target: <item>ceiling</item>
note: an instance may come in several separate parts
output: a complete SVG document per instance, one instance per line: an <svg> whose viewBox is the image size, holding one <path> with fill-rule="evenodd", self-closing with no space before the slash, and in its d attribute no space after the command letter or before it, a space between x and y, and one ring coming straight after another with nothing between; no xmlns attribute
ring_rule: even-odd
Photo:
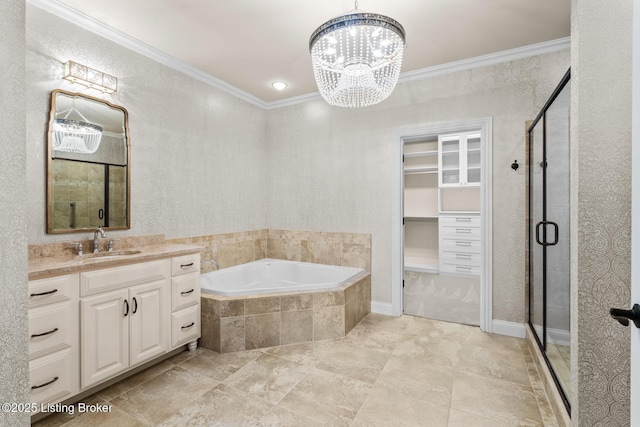
<svg viewBox="0 0 640 427"><path fill-rule="evenodd" d="M354 8L354 3L347 0L208 0L57 0L64 4L178 60L256 97L265 102L271 102L316 92L308 47L309 35L327 20ZM399 21L406 30L406 47L402 69L403 73L534 44L565 38L570 35L570 0L360 0L358 8L364 11L386 15ZM287 81L288 87L280 93L270 86L276 80Z"/></svg>

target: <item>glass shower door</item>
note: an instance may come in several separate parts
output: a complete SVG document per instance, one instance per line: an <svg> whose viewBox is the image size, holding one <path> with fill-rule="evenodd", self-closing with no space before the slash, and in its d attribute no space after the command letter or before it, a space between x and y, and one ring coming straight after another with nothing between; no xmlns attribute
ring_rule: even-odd
<svg viewBox="0 0 640 427"><path fill-rule="evenodd" d="M529 307L529 323L566 406L570 410L569 397L571 393L570 386L570 224L570 74L568 71L562 81L532 125L529 129L529 210L528 215L529 237L528 265Z"/></svg>

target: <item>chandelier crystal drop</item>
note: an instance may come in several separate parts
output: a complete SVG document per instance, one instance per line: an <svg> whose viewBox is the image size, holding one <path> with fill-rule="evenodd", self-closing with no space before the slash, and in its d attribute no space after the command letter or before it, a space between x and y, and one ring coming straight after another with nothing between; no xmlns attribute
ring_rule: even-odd
<svg viewBox="0 0 640 427"><path fill-rule="evenodd" d="M405 33L403 28L397 21L383 15L368 13L359 10L356 0L355 9L328 21L315 30L310 38L309 45L315 79L321 95L331 105L345 107L364 107L376 104L387 98L392 92L399 78L405 44Z"/></svg>

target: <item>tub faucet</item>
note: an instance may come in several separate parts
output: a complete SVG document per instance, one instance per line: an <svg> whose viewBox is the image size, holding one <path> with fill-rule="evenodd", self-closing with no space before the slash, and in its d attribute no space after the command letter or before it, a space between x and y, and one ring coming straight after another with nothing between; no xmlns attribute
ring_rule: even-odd
<svg viewBox="0 0 640 427"><path fill-rule="evenodd" d="M99 252L99 241L100 237L102 238L106 238L106 234L104 230L100 227L99 227L95 230L94 235L94 247L93 252L95 253Z"/></svg>

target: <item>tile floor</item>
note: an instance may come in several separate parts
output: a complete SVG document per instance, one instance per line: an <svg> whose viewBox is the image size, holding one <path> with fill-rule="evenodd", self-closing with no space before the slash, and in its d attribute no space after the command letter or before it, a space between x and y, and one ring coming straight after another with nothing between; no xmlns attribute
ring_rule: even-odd
<svg viewBox="0 0 640 427"><path fill-rule="evenodd" d="M233 426L383 426L484 427L557 426L525 340L482 333L478 328L408 316L398 318L370 314L344 338L232 353L220 354L204 349L179 354L85 399L87 403L109 403L113 409L108 414L55 414L36 423L37 426Z"/></svg>

